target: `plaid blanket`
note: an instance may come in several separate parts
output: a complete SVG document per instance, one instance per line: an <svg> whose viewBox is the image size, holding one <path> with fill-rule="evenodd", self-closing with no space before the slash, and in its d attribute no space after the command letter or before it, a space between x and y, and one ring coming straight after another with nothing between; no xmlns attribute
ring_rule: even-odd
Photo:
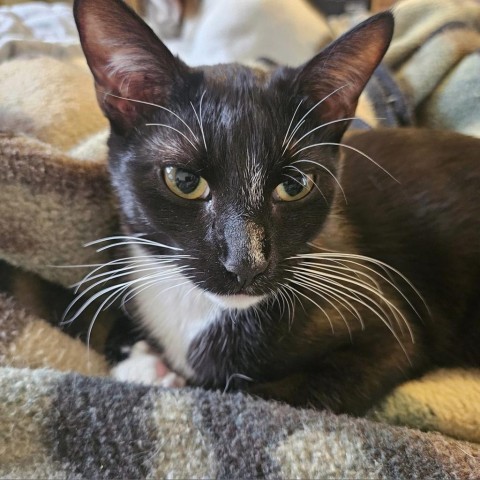
<svg viewBox="0 0 480 480"><path fill-rule="evenodd" d="M109 368L100 350L88 349L82 341L65 334L43 310L42 303L54 302L58 285L68 286L80 280L88 270L80 268L53 268L62 265L83 265L108 261L107 253L81 248L86 242L112 234L117 228L116 204L110 192L105 161L106 123L96 105L90 75L79 58L16 58L0 65L0 287L11 268L17 268L14 283L0 297L0 478L8 478L348 478L478 478L480 474L480 370L442 369L400 386L363 419L289 407L279 403L259 400L242 394L227 394L188 388L172 390L121 383L108 378ZM396 36L386 59L386 66L366 95L366 119L369 124L382 104L396 124L450 122L443 126L479 136L479 95L467 95L478 63L480 6L473 2L436 1L437 9L430 0L407 0L398 6ZM388 105L379 98L390 98Z"/></svg>

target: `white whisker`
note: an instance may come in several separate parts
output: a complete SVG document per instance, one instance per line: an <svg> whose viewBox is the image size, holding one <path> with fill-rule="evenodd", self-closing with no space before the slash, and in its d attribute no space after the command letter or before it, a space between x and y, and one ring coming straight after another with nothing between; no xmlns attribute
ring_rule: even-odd
<svg viewBox="0 0 480 480"><path fill-rule="evenodd" d="M243 374L237 373L233 373L235 374L231 374L227 379L224 390L223 391L224 395L227 392L230 386L231 380L234 378L239 378L248 381L252 382L254 381L253 378L250 377Z"/></svg>
<svg viewBox="0 0 480 480"><path fill-rule="evenodd" d="M130 244L128 241L132 242L131 244L143 244L178 251L182 251L182 248L174 247L157 242L147 239L141 237L131 236L115 235L117 236L104 237L84 244L85 248L100 243L104 243L110 240L118 240L126 243L117 243L109 245L97 251L101 251L107 248L111 248L118 245Z"/></svg>
<svg viewBox="0 0 480 480"><path fill-rule="evenodd" d="M206 91L205 90L202 94L200 99L199 114L197 114L197 113L192 102L190 102L190 104L193 110L197 120L202 136L205 149L205 151L208 151L205 137L203 125L202 110L202 105L203 99L206 93Z"/></svg>
<svg viewBox="0 0 480 480"><path fill-rule="evenodd" d="M71 285L71 288L75 288L75 294L79 291L83 284L99 278L108 276L114 273L122 272L123 271L128 273L132 270L136 269L139 266L161 265L170 264L181 258L187 258L188 256L181 255L183 256L172 256L169 259L161 258L161 256L144 256L150 261L142 260L136 260L124 261L124 259L121 261L116 260L100 265L89 273L80 281L75 284ZM105 268L106 268L119 264L121 265L126 264L128 265L125 267L114 269L108 269L107 271L95 275L95 273Z"/></svg>
<svg viewBox="0 0 480 480"><path fill-rule="evenodd" d="M315 182L311 179L309 179L307 175L298 168L293 165L288 165L284 168L287 168L295 170L301 174L302 176L307 178L309 182L312 182L313 184L319 192L327 204L328 204L328 201L326 197L316 182ZM293 179L293 177L289 176L289 177Z"/></svg>
<svg viewBox="0 0 480 480"><path fill-rule="evenodd" d="M350 339L353 343L353 338L350 326L347 320L344 315L338 307L331 301L327 298L328 294L324 291L322 291L317 288L313 288L308 282L302 281L298 281L298 279L292 280L292 282L318 295L325 301L333 308L335 309L342 319L348 331Z"/></svg>
<svg viewBox="0 0 480 480"><path fill-rule="evenodd" d="M334 327L329 315L328 314L324 308L323 308L316 302L311 298L299 290L296 289L290 285L289 284L289 288L296 293L301 296L308 300L312 303L318 308L319 308L326 317L327 318L331 328L332 334L335 335L335 332ZM291 280L292 283L299 283L294 280Z"/></svg>
<svg viewBox="0 0 480 480"><path fill-rule="evenodd" d="M347 118L343 118L330 121L322 124L312 129L301 137L292 145L291 146L292 149L305 138L312 133L318 130L327 126L341 122L356 120L362 120L358 117L345 117Z"/></svg>
<svg viewBox="0 0 480 480"><path fill-rule="evenodd" d="M296 151L293 155L297 155L303 151L316 147L323 146L340 146L354 151L367 159L380 169L396 182L400 183L395 177L382 166L368 155L356 148L342 143L330 142L322 142L320 143L313 144L302 148Z"/></svg>
<svg viewBox="0 0 480 480"><path fill-rule="evenodd" d="M317 281L314 286L324 293L334 297L338 300L337 301L350 311L359 321L362 331L365 330L365 325L363 320L360 314L356 308L343 296L341 291L337 290L332 286L327 284L323 284ZM352 296L357 300L359 296L355 295L355 291L350 291Z"/></svg>
<svg viewBox="0 0 480 480"><path fill-rule="evenodd" d="M293 131L292 132L282 153L282 155L284 155L290 144L295 134L299 129L304 122L306 118L312 111L329 98L339 91L346 87L348 85L343 85L332 92L323 98L307 111L297 124Z"/></svg>
<svg viewBox="0 0 480 480"><path fill-rule="evenodd" d="M409 331L412 341L414 343L413 333L408 322L398 307L385 297L381 291L374 288L362 281L358 281L348 276L315 271L315 274L309 269L298 267L293 267L297 270L312 277L320 279L324 282L327 282L331 280L335 281L340 286L347 289L349 288L338 282L337 281L342 281L361 288L381 299L390 310L398 322L399 318L403 320ZM374 304L374 300L366 294L357 290L355 290L357 294L362 296L363 298L367 298ZM377 303L378 308L382 310L386 314L382 307ZM398 317L394 314L396 313L400 316ZM400 323L399 325L401 330Z"/></svg>
<svg viewBox="0 0 480 480"><path fill-rule="evenodd" d="M184 272L188 270L192 270L192 268L184 267L180 267L175 269L170 269L161 276L149 280L138 286L133 288L129 288L129 290L123 298L122 301L122 305L124 305L131 300L137 295L146 289L145 287L149 288L149 287L157 284L164 281L169 280L178 276Z"/></svg>
<svg viewBox="0 0 480 480"><path fill-rule="evenodd" d="M337 261L355 263L350 259L353 259L373 264L379 267L384 271L393 273L408 285L408 286L422 302L428 313L431 314L427 303L419 291L408 278L395 268L377 259L357 254L334 252L329 251L324 252L301 254L290 258L287 260L297 260L302 258L311 259L333 259ZM360 264L363 268L369 268L361 263ZM312 244L313 248L322 248L319 247ZM371 269L371 270L379 275L375 270Z"/></svg>
<svg viewBox="0 0 480 480"><path fill-rule="evenodd" d="M89 328L87 332L87 348L90 349L90 338L93 327L97 319L99 314L104 310L108 309L121 295L128 291L130 284L128 284L118 289L120 290L109 294L108 296L101 304L97 309L90 323ZM162 277L161 279L155 278L154 283L168 279L170 277ZM125 305L125 301L122 301L122 309Z"/></svg>
<svg viewBox="0 0 480 480"><path fill-rule="evenodd" d="M369 310L387 327L399 344L409 362L410 362L410 358L406 349L399 337L388 320L388 315L387 318L379 313L381 312L385 315L385 311L378 303L365 293L355 290L356 295L355 296L343 291L342 294L348 298L359 303ZM322 282L321 283L311 278L304 273L296 271L298 267L294 267L294 270L291 270L295 278L308 282L312 285L316 285L325 286L324 283L330 284L350 291L352 289L336 281L329 278L322 277ZM374 291L373 293L380 297L389 307L396 309L395 306L379 293ZM413 334L410 329L406 320L400 312L401 317L404 319L410 331L411 335L412 343L414 342ZM378 308L380 312L375 309L372 305ZM362 298L358 298L359 295Z"/></svg>
<svg viewBox="0 0 480 480"><path fill-rule="evenodd" d="M284 147L286 141L290 131L290 129L297 113L300 107L304 100L305 99L301 99L294 112L288 127L282 143L282 147Z"/></svg>
<svg viewBox="0 0 480 480"><path fill-rule="evenodd" d="M343 262L353 264L358 266L373 273L395 290L406 302L421 321L422 318L420 314L409 299L403 292L391 279L386 277L373 268L361 263L348 259L344 259ZM330 268L336 271L343 270L355 272L357 276L367 277L375 286L377 290L382 291L377 281L370 275L360 270L353 269L347 266L341 267L337 265L333 265L329 267L322 265L321 268ZM304 262L312 266L319 267L318 263L312 262Z"/></svg>
<svg viewBox="0 0 480 480"><path fill-rule="evenodd" d="M69 319L68 323L72 322L84 311L93 303L99 298L103 295L117 289L127 286L127 288L137 283L148 279L155 278L159 278L166 273L162 272L152 275L144 276L138 279L133 279L122 283L107 287L96 293L92 296L87 299L77 311L74 316ZM108 280L102 280L91 285L86 289L71 302L67 308L64 314L64 319L61 323L65 323L65 319L72 308L80 300L90 291L95 288L100 284L105 282Z"/></svg>
<svg viewBox="0 0 480 480"><path fill-rule="evenodd" d="M188 124L177 114L171 110L163 106L149 102L138 100L133 99L115 95L111 93L105 92L100 92L110 96L120 99L146 105L152 106L158 108L167 112L171 114L181 121L189 131L192 135L195 140L198 141L198 138Z"/></svg>
<svg viewBox="0 0 480 480"><path fill-rule="evenodd" d="M311 163L316 165L326 171L334 180L337 184L340 190L341 191L345 201L345 204L348 204L346 196L344 190L339 181L337 177L325 166L318 162L312 160L306 159L301 159L294 161L292 165L298 163Z"/></svg>
<svg viewBox="0 0 480 480"><path fill-rule="evenodd" d="M294 299L288 295L291 293L291 292L286 284L279 284L280 288L279 290L282 294L282 298L285 298L285 303L288 310L289 320L289 328L291 329L293 323L295 312L295 310Z"/></svg>
<svg viewBox="0 0 480 480"><path fill-rule="evenodd" d="M152 126L163 127L172 130L176 132L185 138L192 146L195 150L198 150L197 146L182 132L176 128L172 126L167 124L157 123L146 123L145 126Z"/></svg>

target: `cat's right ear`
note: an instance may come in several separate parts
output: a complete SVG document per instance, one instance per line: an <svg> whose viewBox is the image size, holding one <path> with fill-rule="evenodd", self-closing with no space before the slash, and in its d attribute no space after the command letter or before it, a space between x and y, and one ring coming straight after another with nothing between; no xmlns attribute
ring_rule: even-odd
<svg viewBox="0 0 480 480"><path fill-rule="evenodd" d="M124 133L136 125L146 109L152 108L147 103L157 103L168 97L173 84L180 82L188 67L173 55L141 18L121 0L74 0L74 15L84 53L94 78L99 104L115 130Z"/></svg>

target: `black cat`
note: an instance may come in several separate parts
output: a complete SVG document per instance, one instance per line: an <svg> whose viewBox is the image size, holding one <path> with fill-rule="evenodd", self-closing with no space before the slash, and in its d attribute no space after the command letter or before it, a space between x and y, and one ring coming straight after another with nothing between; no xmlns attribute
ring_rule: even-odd
<svg viewBox="0 0 480 480"><path fill-rule="evenodd" d="M185 378L190 385L241 390L295 404L360 414L397 384L436 365L479 363L480 210L477 202L480 184L479 141L456 134L421 131L382 131L366 133L348 140L340 156L341 139L355 113L358 97L389 46L394 24L391 12L378 14L344 35L302 67L279 67L266 71L235 64L191 68L172 55L146 24L119 0L76 0L74 9L83 49L94 77L100 105L110 121L110 173L120 202L124 235L105 240L105 246L126 246L128 253L85 279L93 286L111 281L97 296L105 295L102 308L121 298L162 357L144 347L134 349L134 358L121 363L114 371L119 378L148 381Z"/></svg>

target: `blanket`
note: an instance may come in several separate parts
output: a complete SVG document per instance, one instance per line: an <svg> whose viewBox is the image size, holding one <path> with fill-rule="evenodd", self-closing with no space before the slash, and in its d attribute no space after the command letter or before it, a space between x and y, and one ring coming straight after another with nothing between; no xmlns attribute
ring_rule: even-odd
<svg viewBox="0 0 480 480"><path fill-rule="evenodd" d="M109 187L106 159L107 124L96 104L90 74L70 42L48 50L49 56L25 55L25 49L9 49L8 60L0 65L0 282L5 271L16 269L15 284L0 295L0 478L368 478L478 478L480 474L480 370L450 369L434 371L422 378L401 385L362 419L303 409L243 395L188 388L172 390L118 382L108 378L109 367L100 348L88 348L82 340L68 335L37 304L38 298L53 302L57 287L77 283L89 268L62 268L68 265L89 265L107 262L110 254L81 246L95 239L110 236L119 230L115 202ZM384 67L368 90L361 115L367 123L396 124L447 121L446 127L480 136L478 116L479 95L467 95L479 59L475 42L480 32L480 6L472 2L436 1L445 8L434 8L429 0L407 0L399 5L396 15L398 28ZM437 58L421 76L420 67L433 56ZM465 100L463 113L452 99ZM456 26L447 27L453 17Z"/></svg>

